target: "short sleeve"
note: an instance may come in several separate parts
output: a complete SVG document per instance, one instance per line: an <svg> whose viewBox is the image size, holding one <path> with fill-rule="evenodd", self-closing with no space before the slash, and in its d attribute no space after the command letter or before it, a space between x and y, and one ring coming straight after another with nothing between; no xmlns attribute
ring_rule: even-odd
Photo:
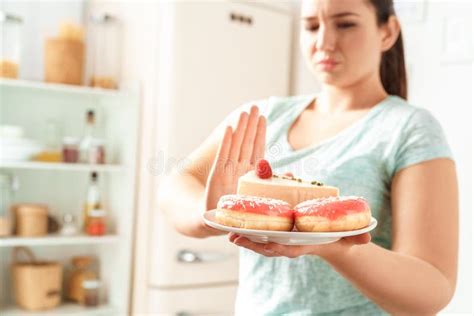
<svg viewBox="0 0 474 316"><path fill-rule="evenodd" d="M401 136L398 143L393 161L392 176L400 170L409 166L426 161L438 158L446 158L453 159L451 150L448 143L441 125L435 117L426 109L417 108L407 121L400 135Z"/></svg>

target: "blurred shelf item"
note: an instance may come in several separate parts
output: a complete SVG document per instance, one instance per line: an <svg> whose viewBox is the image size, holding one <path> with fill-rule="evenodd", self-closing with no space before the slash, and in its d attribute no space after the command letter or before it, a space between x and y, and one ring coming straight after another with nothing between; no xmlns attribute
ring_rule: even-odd
<svg viewBox="0 0 474 316"><path fill-rule="evenodd" d="M129 91L109 89L99 88L95 87L79 86L64 84L48 83L37 81L18 80L10 79L6 79L2 78L0 81L0 89L11 89L27 91L27 90L34 91L54 92L61 93L73 94L85 96L98 97L114 97L120 98L127 97L133 95Z"/></svg>
<svg viewBox="0 0 474 316"><path fill-rule="evenodd" d="M51 163L28 161L12 162L4 161L0 161L0 169L16 169L39 170L69 171L80 172L90 172L94 171L101 172L122 172L126 169L123 165L105 164L90 164L68 163Z"/></svg>
<svg viewBox="0 0 474 316"><path fill-rule="evenodd" d="M98 315L117 315L119 311L115 307L108 305L104 305L96 307L85 307L78 304L66 303L56 308L48 310L42 311L29 311L21 309L17 307L12 307L4 309L0 309L0 315L5 316L48 316L61 315L61 316L68 315L66 316L75 315L87 316Z"/></svg>
<svg viewBox="0 0 474 316"><path fill-rule="evenodd" d="M106 235L98 237L94 237L85 235L69 236L64 236L55 234L57 235L48 235L44 237L16 237L16 236L0 238L0 247L30 246L41 246L74 245L98 244L113 243L118 242L120 238L118 235Z"/></svg>

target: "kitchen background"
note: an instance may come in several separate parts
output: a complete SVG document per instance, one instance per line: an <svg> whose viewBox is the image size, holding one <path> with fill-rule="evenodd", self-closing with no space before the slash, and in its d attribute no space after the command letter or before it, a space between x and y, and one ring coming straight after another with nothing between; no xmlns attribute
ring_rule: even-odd
<svg viewBox="0 0 474 316"><path fill-rule="evenodd" d="M160 212L155 198L161 176L185 158L229 112L244 102L269 96L313 93L320 88L300 57L298 42L298 1L18 1L1 0L2 22L0 74L18 79L0 79L0 187L2 198L0 213L0 291L0 315L25 315L27 309L36 310L35 315L115 315L132 314L183 315L232 313L238 273L237 250L223 237L196 241L177 234ZM456 295L443 314L472 314L472 77L473 64L472 23L473 5L471 1L397 1L397 9L402 22L409 76L409 98L412 104L428 108L441 121L456 159L460 184L461 220L459 274ZM28 260L46 260L50 264L32 265ZM12 223L15 235L5 228ZM85 49L84 59L77 53ZM16 206L9 212L6 204Z"/></svg>

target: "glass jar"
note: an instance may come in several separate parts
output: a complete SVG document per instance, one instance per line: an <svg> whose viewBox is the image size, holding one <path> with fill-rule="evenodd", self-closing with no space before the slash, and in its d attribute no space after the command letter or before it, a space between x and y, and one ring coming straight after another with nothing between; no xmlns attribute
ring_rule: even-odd
<svg viewBox="0 0 474 316"><path fill-rule="evenodd" d="M64 137L63 139L63 143L62 152L63 162L70 163L77 163L79 160L79 141L77 138L71 137Z"/></svg>
<svg viewBox="0 0 474 316"><path fill-rule="evenodd" d="M93 138L92 140L91 138L90 146L88 152L88 163L93 164L104 164L105 162L105 141L102 139L97 138Z"/></svg>
<svg viewBox="0 0 474 316"><path fill-rule="evenodd" d="M91 68L90 83L91 86L109 89L117 89L120 78L120 71L122 44L121 31L121 26L118 19L108 14L91 15L89 29L91 60L92 70Z"/></svg>
<svg viewBox="0 0 474 316"><path fill-rule="evenodd" d="M61 135L59 122L51 119L46 122L45 126L43 146L45 148L40 153L36 155L35 160L43 162L61 162L62 159L61 154L61 146L60 135Z"/></svg>
<svg viewBox="0 0 474 316"><path fill-rule="evenodd" d="M94 259L89 256L77 256L72 258L72 270L68 279L67 286L67 297L70 299L80 303L84 302L85 296L84 290L82 285L85 280L92 280L97 278L97 274L94 270Z"/></svg>
<svg viewBox="0 0 474 316"><path fill-rule="evenodd" d="M0 11L0 77L15 79L19 77L19 70L21 51L21 38L22 20L20 17Z"/></svg>
<svg viewBox="0 0 474 316"><path fill-rule="evenodd" d="M13 197L13 193L15 188L15 179L11 175L4 173L0 173L0 237L4 237L12 235L12 215L10 210Z"/></svg>
<svg viewBox="0 0 474 316"><path fill-rule="evenodd" d="M78 234L78 226L77 226L75 217L71 214L64 214L62 220L62 224L60 232L61 235L65 235L69 236Z"/></svg>
<svg viewBox="0 0 474 316"><path fill-rule="evenodd" d="M84 280L82 284L82 287L84 292L84 296L83 305L87 307L94 307L99 305L100 297L99 292L100 288L100 284L99 280L95 279L90 279L92 280Z"/></svg>
<svg viewBox="0 0 474 316"><path fill-rule="evenodd" d="M88 235L95 236L100 236L105 235L106 231L106 226L105 211L101 209L90 210L87 221L87 226L86 231Z"/></svg>

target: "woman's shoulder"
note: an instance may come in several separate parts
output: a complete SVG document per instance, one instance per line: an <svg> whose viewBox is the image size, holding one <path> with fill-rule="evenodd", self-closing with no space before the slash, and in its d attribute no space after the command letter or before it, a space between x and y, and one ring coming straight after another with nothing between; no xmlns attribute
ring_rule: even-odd
<svg viewBox="0 0 474 316"><path fill-rule="evenodd" d="M389 113L384 117L389 117L393 120L397 122L397 125L406 130L406 129L411 127L428 126L433 126L440 127L439 122L432 112L428 109L412 103L397 96L390 96L386 109Z"/></svg>
<svg viewBox="0 0 474 316"><path fill-rule="evenodd" d="M393 176L397 171L410 165L437 158L448 158L452 159L452 155L450 147L442 126L436 117L426 108L414 105L400 98L396 97L387 108L390 115L384 117L391 117L392 125L385 125L385 127L389 126L387 130L392 142L388 148L392 149L387 152L387 164L389 172Z"/></svg>

